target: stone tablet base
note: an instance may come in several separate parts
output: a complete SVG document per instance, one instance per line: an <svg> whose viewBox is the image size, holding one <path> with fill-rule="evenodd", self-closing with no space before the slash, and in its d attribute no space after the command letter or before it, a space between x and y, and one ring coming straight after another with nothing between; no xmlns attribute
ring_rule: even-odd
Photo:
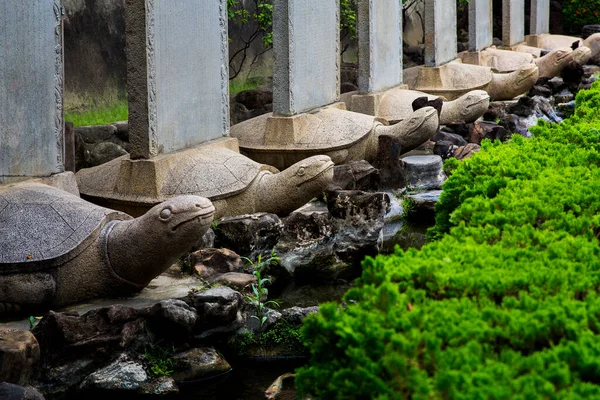
<svg viewBox="0 0 600 400"><path fill-rule="evenodd" d="M378 93L354 94L358 92L351 92L346 96L342 95L342 100L351 111L369 115L376 116L379 114L379 109L381 101L388 91L376 92ZM396 87L393 89L408 89L408 86L403 84Z"/></svg>
<svg viewBox="0 0 600 400"><path fill-rule="evenodd" d="M480 57L481 55L480 51L465 51L458 54L458 59L460 59L461 60L463 64L480 65L481 61Z"/></svg>
<svg viewBox="0 0 600 400"><path fill-rule="evenodd" d="M0 177L0 184L9 184L23 182L34 182L49 185L68 192L77 196L80 195L77 184L76 178L74 172L65 172L45 177Z"/></svg>

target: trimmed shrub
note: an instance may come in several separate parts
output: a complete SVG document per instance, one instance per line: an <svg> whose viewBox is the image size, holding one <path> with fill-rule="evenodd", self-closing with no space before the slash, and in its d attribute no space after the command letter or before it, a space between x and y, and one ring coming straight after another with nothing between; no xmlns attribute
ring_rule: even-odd
<svg viewBox="0 0 600 400"><path fill-rule="evenodd" d="M589 91L579 92L575 116L559 125L539 123L531 140L516 136L507 144L485 142L481 152L463 162L450 162L454 172L444 186L444 192L436 208L436 225L431 233L439 239L418 250L398 251L392 255L366 259L363 263L363 272L355 287L346 293L344 307L332 303L323 305L320 313L306 319L303 329L304 340L311 353L310 364L297 372L296 384L301 393L324 399L560 399L600 398L600 244L600 82Z"/></svg>

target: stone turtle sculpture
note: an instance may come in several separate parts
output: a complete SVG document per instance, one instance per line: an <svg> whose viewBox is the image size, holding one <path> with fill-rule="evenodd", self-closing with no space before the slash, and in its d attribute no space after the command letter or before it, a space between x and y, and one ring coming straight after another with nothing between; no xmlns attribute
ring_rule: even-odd
<svg viewBox="0 0 600 400"><path fill-rule="evenodd" d="M241 150L254 160L281 168L289 166L305 157L321 154L327 155L337 164L363 160L373 162L377 155L379 136L388 135L398 139L402 152L410 151L428 140L436 133L439 126L437 111L431 107L425 107L411 114L411 117L395 125L388 125L373 116L347 111L342 103L291 117L277 117L270 113L240 123L231 127L231 135L239 140ZM295 127L291 133L285 130L290 124Z"/></svg>
<svg viewBox="0 0 600 400"><path fill-rule="evenodd" d="M563 69L573 62L579 63L583 61L587 62L591 53L589 49L585 47L578 48L575 52L569 47L554 49L542 57L536 58L531 54L523 52L506 50L500 50L494 47L490 47L479 52L479 65L486 66L503 73L516 71L522 66L530 64L535 64L539 70L539 78L545 77L550 78L560 75ZM464 62L469 59L464 52L460 55Z"/></svg>
<svg viewBox="0 0 600 400"><path fill-rule="evenodd" d="M430 94L444 97L449 100L454 100L472 90L485 90L493 100L509 100L530 90L538 79L539 74L537 66L533 64L523 65L513 72L507 73L494 73L491 68L487 67L465 64L454 61L438 67L425 67L421 66L409 68L404 71L404 81L411 90L418 90Z"/></svg>
<svg viewBox="0 0 600 400"><path fill-rule="evenodd" d="M74 195L53 187L36 183L23 183L12 185L0 186L0 315L28 310L39 311L95 297L121 295L142 290L150 281L172 265L180 255L191 248L210 226L215 208L208 199L196 196L181 196L157 205L141 217L133 219L127 214L94 205Z"/></svg>
<svg viewBox="0 0 600 400"><path fill-rule="evenodd" d="M440 124L445 125L456 121L473 122L484 114L488 110L490 96L484 90L473 90L451 101L444 101L440 116ZM391 122L402 120L413 113L412 104L417 98L426 97L431 101L439 97L418 91L401 89L393 89L386 92L380 102L378 116Z"/></svg>
<svg viewBox="0 0 600 400"><path fill-rule="evenodd" d="M157 192L150 196L142 196L135 193L136 182L130 178L136 174L130 170L123 170L121 163L130 157L124 156L97 167L81 170L76 174L81 193L92 201L125 211L133 215L138 215L154 205L175 196L188 194L199 195L211 199L216 210L215 217L238 215L260 212L287 214L300 207L322 192L333 179L333 164L330 158L325 156L304 157L294 165L281 172L271 166L258 163L230 149L221 147L206 148L200 147L180 151L176 157L158 155L155 165L161 165L160 157L166 157L169 161L157 180L153 185Z"/></svg>

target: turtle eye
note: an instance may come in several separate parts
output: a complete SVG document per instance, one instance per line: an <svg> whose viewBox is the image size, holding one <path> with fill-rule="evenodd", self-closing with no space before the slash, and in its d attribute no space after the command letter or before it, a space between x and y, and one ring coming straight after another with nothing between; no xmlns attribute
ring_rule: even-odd
<svg viewBox="0 0 600 400"><path fill-rule="evenodd" d="M170 218L172 214L172 210L169 208L165 208L160 212L159 217L160 219L165 221L169 219L171 219Z"/></svg>
<svg viewBox="0 0 600 400"><path fill-rule="evenodd" d="M299 176L301 176L305 175L306 171L306 168L304 167L300 167L297 172L298 177Z"/></svg>

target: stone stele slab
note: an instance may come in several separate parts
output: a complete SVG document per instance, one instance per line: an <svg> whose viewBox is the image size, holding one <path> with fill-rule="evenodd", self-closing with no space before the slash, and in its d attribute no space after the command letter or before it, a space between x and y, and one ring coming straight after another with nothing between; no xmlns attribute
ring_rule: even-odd
<svg viewBox="0 0 600 400"><path fill-rule="evenodd" d="M359 88L362 93L371 93L386 90L402 84L402 0L358 0L359 69Z"/></svg>
<svg viewBox="0 0 600 400"><path fill-rule="evenodd" d="M63 162L63 63L62 40L62 9L59 0L0 1L0 179L0 183L15 177L43 177L64 171Z"/></svg>
<svg viewBox="0 0 600 400"><path fill-rule="evenodd" d="M457 21L456 0L425 0L425 66L430 67L440 66L457 58Z"/></svg>
<svg viewBox="0 0 600 400"><path fill-rule="evenodd" d="M229 131L228 41L226 0L201 1L197 0L126 0L127 49L129 112L129 129L131 145L131 155L133 159L148 159L160 153L170 153L225 136Z"/></svg>
<svg viewBox="0 0 600 400"><path fill-rule="evenodd" d="M273 108L275 114L290 116L333 103L339 99L340 44L339 35L339 0L273 0L273 47L274 51L273 92Z"/></svg>
<svg viewBox="0 0 600 400"><path fill-rule="evenodd" d="M483 49L492 45L493 41L493 36L492 32L493 28L493 15L492 0L471 0L469 3L469 51L478 51Z"/></svg>
<svg viewBox="0 0 600 400"><path fill-rule="evenodd" d="M549 33L550 9L550 0L531 0L531 13L530 32L532 35L536 35Z"/></svg>
<svg viewBox="0 0 600 400"><path fill-rule="evenodd" d="M503 10L502 19L503 23L502 32L502 38L504 46L512 46L524 41L525 23L525 13L524 0L503 0Z"/></svg>

